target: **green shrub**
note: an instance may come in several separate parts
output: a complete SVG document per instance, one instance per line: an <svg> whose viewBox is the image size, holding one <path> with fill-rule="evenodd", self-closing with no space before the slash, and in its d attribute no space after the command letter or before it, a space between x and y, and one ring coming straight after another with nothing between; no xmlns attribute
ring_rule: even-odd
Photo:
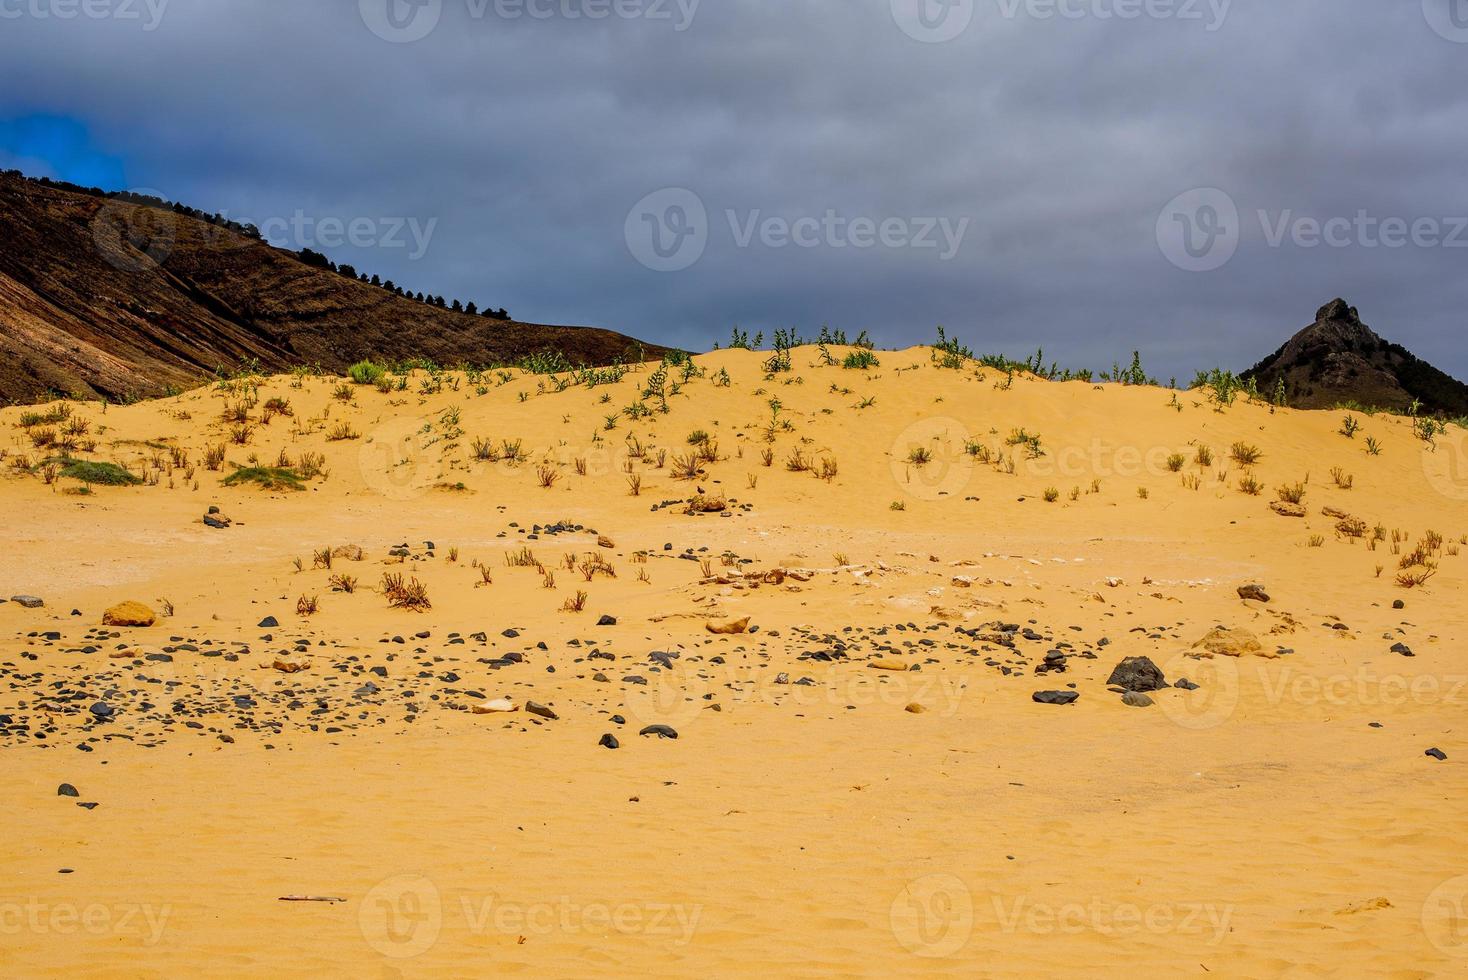
<svg viewBox="0 0 1468 980"><path fill-rule="evenodd" d="M291 468L252 466L239 468L223 481L224 485L231 486L253 483L267 490L305 490L305 485L300 475Z"/></svg>
<svg viewBox="0 0 1468 980"><path fill-rule="evenodd" d="M347 373L353 382L359 385L376 385L386 374L386 368L368 360L363 360L350 366Z"/></svg>
<svg viewBox="0 0 1468 980"><path fill-rule="evenodd" d="M77 460L66 460L60 471L61 476L78 480L85 483L114 486L125 486L141 484L142 480L118 464Z"/></svg>

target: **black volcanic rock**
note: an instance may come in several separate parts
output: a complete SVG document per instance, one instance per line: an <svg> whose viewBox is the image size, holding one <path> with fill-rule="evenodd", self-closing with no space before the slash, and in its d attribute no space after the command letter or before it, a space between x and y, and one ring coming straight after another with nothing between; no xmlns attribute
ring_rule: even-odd
<svg viewBox="0 0 1468 980"><path fill-rule="evenodd" d="M1468 386L1381 337L1362 322L1357 310L1342 299L1336 299L1317 310L1316 322L1300 331L1276 352L1244 373L1245 380L1253 379L1261 395L1271 396L1283 378L1288 405L1297 408L1330 408L1346 402L1403 412L1418 400L1422 414L1457 417L1468 413Z"/></svg>

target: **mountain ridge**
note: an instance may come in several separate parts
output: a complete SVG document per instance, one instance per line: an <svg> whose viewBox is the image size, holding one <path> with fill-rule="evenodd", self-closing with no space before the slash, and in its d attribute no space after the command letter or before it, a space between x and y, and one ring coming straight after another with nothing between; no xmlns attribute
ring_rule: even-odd
<svg viewBox="0 0 1468 980"><path fill-rule="evenodd" d="M171 208L25 177L13 171L0 174L0 227L7 229L0 255L0 402L32 401L54 393L120 400L158 395L205 381L219 369L249 363L274 372L309 364L340 373L355 360L428 358L442 364L505 365L538 354L560 355L569 364L606 364L615 360L662 356L667 348L604 329L526 323L468 313L412 299L389 283L375 285L307 250L297 253L269 245L253 229L176 205Z"/></svg>

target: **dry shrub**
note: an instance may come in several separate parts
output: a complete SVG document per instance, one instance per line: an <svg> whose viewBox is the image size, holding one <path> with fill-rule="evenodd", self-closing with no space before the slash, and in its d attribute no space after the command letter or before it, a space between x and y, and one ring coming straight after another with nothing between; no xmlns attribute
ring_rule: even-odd
<svg viewBox="0 0 1468 980"><path fill-rule="evenodd" d="M426 586L414 577L405 582L402 573L385 573L381 585L380 590L392 607L424 612L432 607L428 597Z"/></svg>

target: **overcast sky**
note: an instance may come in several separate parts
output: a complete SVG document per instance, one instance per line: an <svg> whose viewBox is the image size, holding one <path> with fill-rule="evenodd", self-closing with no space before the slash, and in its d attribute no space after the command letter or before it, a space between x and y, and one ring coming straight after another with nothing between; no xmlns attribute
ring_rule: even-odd
<svg viewBox="0 0 1468 980"><path fill-rule="evenodd" d="M1244 368L1279 345L1327 300L1344 294L1374 328L1462 378L1468 375L1468 181L1468 0L526 0L0 0L0 166L120 188L143 189L264 226L276 244L312 247L417 290L505 307L522 320L603 325L648 339L702 349L727 339L731 327L869 330L883 347L931 340L939 323L978 350L1023 355L1039 346L1066 365L1101 369L1141 348L1147 368L1164 379L1214 365ZM355 241L340 241L328 218L356 224Z"/></svg>

